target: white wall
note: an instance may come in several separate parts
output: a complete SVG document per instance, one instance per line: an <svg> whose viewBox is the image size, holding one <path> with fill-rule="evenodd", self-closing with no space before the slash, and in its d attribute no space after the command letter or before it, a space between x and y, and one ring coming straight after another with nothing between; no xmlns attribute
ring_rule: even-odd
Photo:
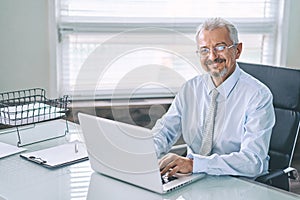
<svg viewBox="0 0 300 200"><path fill-rule="evenodd" d="M40 87L45 88L48 92L50 85L50 77L49 52L48 21L48 4L47 0L1 0L0 3L0 92L15 90L26 88Z"/></svg>
<svg viewBox="0 0 300 200"><path fill-rule="evenodd" d="M49 52L50 46L54 46L53 42L49 44L49 35L53 34L55 30L49 30L49 11L48 7L53 4L54 0L0 0L0 92L15 90L25 88L40 87L45 88L50 96L56 95L55 78L55 61L53 53ZM282 61L281 65L294 68L300 68L299 56L300 38L299 40L300 26L299 20L300 0L290 0L287 21L289 22L288 29L288 41L286 47L286 60Z"/></svg>
<svg viewBox="0 0 300 200"><path fill-rule="evenodd" d="M290 0L288 22L289 22L288 26L287 47L287 51L285 65L288 67L300 69L299 46L300 48L300 11L300 1L298 0Z"/></svg>

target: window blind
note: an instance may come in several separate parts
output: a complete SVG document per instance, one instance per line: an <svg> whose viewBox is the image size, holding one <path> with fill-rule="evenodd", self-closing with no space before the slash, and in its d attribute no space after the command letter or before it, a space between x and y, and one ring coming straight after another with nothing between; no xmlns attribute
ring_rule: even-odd
<svg viewBox="0 0 300 200"><path fill-rule="evenodd" d="M269 64L275 64L278 42L284 0L213 0L209 1L189 0L155 0L149 1L137 0L91 0L87 1L81 0L56 0L57 24L59 36L59 74L59 89L61 94L69 94L75 99L105 99L124 98L167 97L174 96L185 81L203 72L195 52L196 48L194 37L197 26L206 18L219 16L228 19L237 25L239 32L240 40L243 44L243 51L240 61Z"/></svg>

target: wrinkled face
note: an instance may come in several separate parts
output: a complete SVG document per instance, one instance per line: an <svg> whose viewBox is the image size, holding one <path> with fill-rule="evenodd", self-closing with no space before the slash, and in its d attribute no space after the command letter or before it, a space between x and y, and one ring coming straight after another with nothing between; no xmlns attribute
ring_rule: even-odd
<svg viewBox="0 0 300 200"><path fill-rule="evenodd" d="M242 43L237 44L233 44L230 38L228 30L224 27L219 28L212 30L204 30L199 33L197 40L198 50L202 55L200 55L200 59L203 69L209 73L213 79L213 80L224 81L227 77L231 75L235 69L236 65L236 59L238 59L241 53L242 47Z"/></svg>

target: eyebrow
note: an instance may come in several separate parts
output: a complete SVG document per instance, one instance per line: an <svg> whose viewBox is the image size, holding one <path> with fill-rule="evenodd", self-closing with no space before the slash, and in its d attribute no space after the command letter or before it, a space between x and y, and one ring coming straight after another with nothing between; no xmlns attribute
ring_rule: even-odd
<svg viewBox="0 0 300 200"><path fill-rule="evenodd" d="M222 44L227 46L228 45L224 42L218 42L215 46L221 45ZM199 50L201 48L208 48L208 47L204 45L205 46L199 46Z"/></svg>

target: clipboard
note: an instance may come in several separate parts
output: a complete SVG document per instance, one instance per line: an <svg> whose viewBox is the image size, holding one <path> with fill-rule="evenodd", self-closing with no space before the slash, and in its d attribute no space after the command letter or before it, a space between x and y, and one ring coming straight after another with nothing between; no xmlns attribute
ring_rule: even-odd
<svg viewBox="0 0 300 200"><path fill-rule="evenodd" d="M73 164L79 162L83 161L88 160L88 155L85 147L83 143L77 141L65 144L41 150L22 154L19 156L27 160L41 165L42 166L49 168L56 168L65 166Z"/></svg>

